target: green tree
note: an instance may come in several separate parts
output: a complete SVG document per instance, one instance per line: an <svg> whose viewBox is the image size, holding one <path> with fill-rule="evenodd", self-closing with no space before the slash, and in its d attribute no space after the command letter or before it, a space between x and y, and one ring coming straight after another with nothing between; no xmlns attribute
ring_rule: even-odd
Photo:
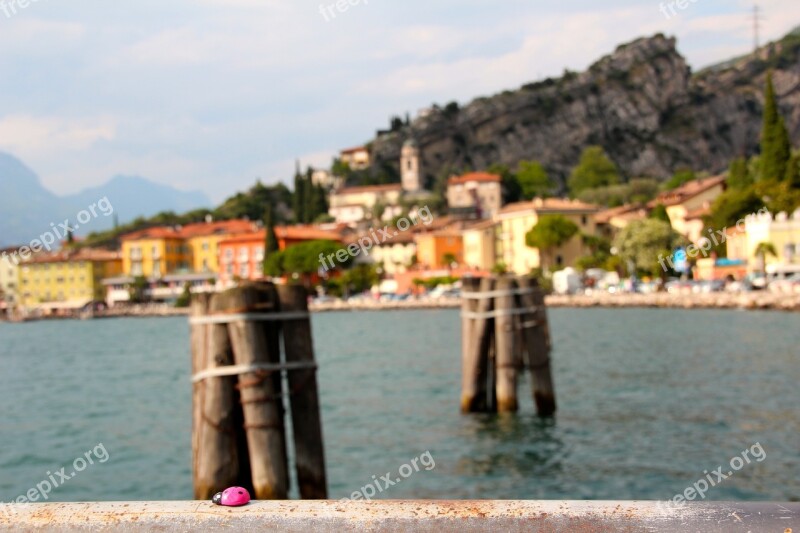
<svg viewBox="0 0 800 533"><path fill-rule="evenodd" d="M513 203L519 201L522 197L522 189L517 175L512 172L511 171L508 166L500 164L494 164L488 167L487 172L493 174L499 175L501 178L501 182L503 198L503 203Z"/></svg>
<svg viewBox="0 0 800 533"><path fill-rule="evenodd" d="M764 206L764 202L761 195L760 196L752 186L744 189L729 189L719 196L711 205L711 213L706 219L706 226L711 229L720 230L734 225L745 216L756 212Z"/></svg>
<svg viewBox="0 0 800 533"><path fill-rule="evenodd" d="M521 197L527 201L535 197L547 198L553 196L556 186L549 176L544 167L538 161L520 161L516 176L521 188Z"/></svg>
<svg viewBox="0 0 800 533"><path fill-rule="evenodd" d="M300 224L304 223L306 220L306 209L307 205L306 200L306 180L299 172L295 174L294 183L293 208L295 223Z"/></svg>
<svg viewBox="0 0 800 533"><path fill-rule="evenodd" d="M149 286L149 284L146 278L142 276L136 276L129 288L130 303L144 303L148 300L146 292Z"/></svg>
<svg viewBox="0 0 800 533"><path fill-rule="evenodd" d="M666 273L663 269L660 261L670 256L675 248L683 244L687 241L674 231L670 225L664 221L652 219L646 219L633 222L621 230L613 242L618 254L624 261L633 263L637 270L656 276L665 277Z"/></svg>
<svg viewBox="0 0 800 533"><path fill-rule="evenodd" d="M540 218L538 222L526 235L526 245L530 247L539 249L543 257L549 256L552 251L566 243L579 232L579 227L573 222L562 215L545 215Z"/></svg>
<svg viewBox="0 0 800 533"><path fill-rule="evenodd" d="M191 289L191 284L187 282L184 286L182 294L177 298L175 303L175 307L180 308L184 308L188 307L191 303L191 296L192 298Z"/></svg>
<svg viewBox="0 0 800 533"><path fill-rule="evenodd" d="M270 275L267 271L267 262L270 256L279 251L279 246L275 232L275 227L272 212L272 208L268 206L263 223L264 223L265 232L264 255L264 259L262 267L265 274Z"/></svg>
<svg viewBox="0 0 800 533"><path fill-rule="evenodd" d="M793 153L787 165L786 174L784 180L790 187L800 189L800 153Z"/></svg>
<svg viewBox="0 0 800 533"><path fill-rule="evenodd" d="M696 173L690 169L679 169L664 185L664 190L672 190L677 188L684 184L697 179Z"/></svg>
<svg viewBox="0 0 800 533"><path fill-rule="evenodd" d="M786 175L787 167L791 154L791 147L784 119L779 110L772 80L772 73L768 72L766 81L763 126L761 136L761 177L766 180L779 181Z"/></svg>
<svg viewBox="0 0 800 533"><path fill-rule="evenodd" d="M649 218L662 221L671 224L671 221L666 208L662 203L657 203L649 215Z"/></svg>
<svg viewBox="0 0 800 533"><path fill-rule="evenodd" d="M760 242L757 246L755 250L755 254L760 257L761 261L763 275L766 277L766 260L768 255L770 256L777 257L777 251L775 247L772 243L768 242Z"/></svg>
<svg viewBox="0 0 800 533"><path fill-rule="evenodd" d="M730 165L727 180L726 179L728 187L732 189L744 189L752 185L754 182L753 178L748 169L748 163L746 159L742 157L733 160Z"/></svg>
<svg viewBox="0 0 800 533"><path fill-rule="evenodd" d="M582 153L579 164L573 170L568 180L568 184L571 195L575 197L583 191L589 189L616 184L620 182L620 178L617 167L607 156L602 147L598 146L589 146Z"/></svg>

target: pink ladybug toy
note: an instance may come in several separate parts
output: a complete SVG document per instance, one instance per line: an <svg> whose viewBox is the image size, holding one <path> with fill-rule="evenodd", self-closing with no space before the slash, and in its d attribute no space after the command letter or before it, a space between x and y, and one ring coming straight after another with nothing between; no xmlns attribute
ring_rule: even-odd
<svg viewBox="0 0 800 533"><path fill-rule="evenodd" d="M218 505L236 507L245 505L250 502L250 496L248 491L241 487L230 487L221 492L214 495L212 499L212 502Z"/></svg>

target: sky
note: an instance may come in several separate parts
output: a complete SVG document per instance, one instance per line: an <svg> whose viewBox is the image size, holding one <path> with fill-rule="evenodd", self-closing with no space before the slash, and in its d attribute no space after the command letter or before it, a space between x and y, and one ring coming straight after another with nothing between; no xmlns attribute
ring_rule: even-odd
<svg viewBox="0 0 800 533"><path fill-rule="evenodd" d="M463 103L569 70L581 70L624 42L661 32L678 37L678 49L695 69L749 52L753 45L751 1L687 0L684 10L659 1L509 0L349 0L344 11L337 10L335 0L116 0L112 2L31 0L22 8L17 0L0 0L0 149L14 154L39 174L45 186L61 195L103 183L117 174L137 175L184 190L203 190L215 203L261 179L263 183L289 182L296 158L306 165L327 167L337 150L366 142L394 116L455 100ZM779 38L800 23L800 3L795 0L760 0L762 41Z"/></svg>

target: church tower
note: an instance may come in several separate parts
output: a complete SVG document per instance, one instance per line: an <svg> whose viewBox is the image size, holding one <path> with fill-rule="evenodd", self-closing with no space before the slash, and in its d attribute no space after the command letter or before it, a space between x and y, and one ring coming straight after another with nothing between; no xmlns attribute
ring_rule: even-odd
<svg viewBox="0 0 800 533"><path fill-rule="evenodd" d="M403 190L407 192L417 192L423 189L419 146L413 139L409 138L404 144L401 151L401 159L400 163L401 169L401 178Z"/></svg>

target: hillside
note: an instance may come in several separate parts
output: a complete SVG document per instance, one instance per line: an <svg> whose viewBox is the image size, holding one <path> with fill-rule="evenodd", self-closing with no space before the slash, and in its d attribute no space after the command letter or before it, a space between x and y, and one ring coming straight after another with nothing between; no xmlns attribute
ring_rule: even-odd
<svg viewBox="0 0 800 533"><path fill-rule="evenodd" d="M476 99L460 109L451 105L434 111L393 132L381 132L371 143L374 172L389 165L396 168L403 140L414 136L422 150L424 172L429 180L466 168L483 169L496 162L514 167L522 159L537 159L563 183L585 146L600 144L628 177L647 176L664 179L681 167L717 172L725 169L733 157L757 153L761 119L764 80L767 68L775 68L775 84L793 141L800 141L800 36L795 33L762 48L758 53L693 74L685 59L678 53L675 39L659 35L625 44L581 73L567 73L559 79L548 79L490 97Z"/></svg>

